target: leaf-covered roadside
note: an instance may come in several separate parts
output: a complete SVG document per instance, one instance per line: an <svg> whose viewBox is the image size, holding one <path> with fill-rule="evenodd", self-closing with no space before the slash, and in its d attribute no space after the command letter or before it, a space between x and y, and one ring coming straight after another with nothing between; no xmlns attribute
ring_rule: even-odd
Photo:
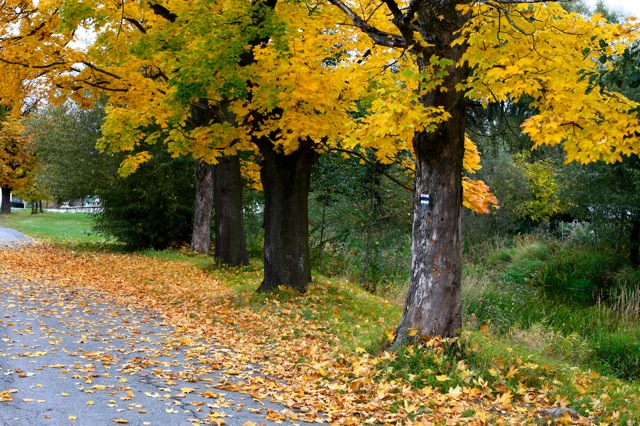
<svg viewBox="0 0 640 426"><path fill-rule="evenodd" d="M161 311L171 324L178 326L183 345L202 337L213 340L234 350L236 355L225 360L221 368L237 371L242 380L238 384L227 383L226 389L243 391L258 399L270 399L290 407L271 420L323 420L338 424L484 424L488 422L503 424L528 424L547 421L545 409L573 406L585 417L571 417L572 411L555 411L563 415L555 421L577 424L616 423L626 415L624 407L612 407L609 403L615 391L627 398L629 410L636 406L637 394L621 383L608 381L590 372L562 371L556 366L538 365L515 349L497 346L491 367L483 370L474 360L483 345L500 345L481 330L464 336L461 342L427 341L424 348L411 347L397 354L382 351L374 356L359 346L352 350L340 340L346 335L343 322L356 299L368 303L384 303L371 296L362 294L348 284L317 280L306 295L293 297L289 292L269 297L255 296L249 291L236 291L233 282L252 278L251 272L221 273L225 281L215 278L218 271L206 273L183 262L167 261L136 255L67 250L42 244L0 251L0 270L3 274L55 286L95 289L112 293L121 303ZM352 316L349 326L355 335L376 327L382 330L396 322L398 311L390 306L383 318L365 318L364 314ZM261 365L264 376L241 373L252 370L251 364ZM3 391L2 399L11 395Z"/></svg>

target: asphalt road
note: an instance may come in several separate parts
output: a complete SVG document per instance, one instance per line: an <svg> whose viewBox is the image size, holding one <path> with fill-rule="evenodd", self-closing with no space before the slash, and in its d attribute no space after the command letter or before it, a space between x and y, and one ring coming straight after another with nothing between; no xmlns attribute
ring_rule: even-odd
<svg viewBox="0 0 640 426"><path fill-rule="evenodd" d="M192 425L196 424L261 425L279 424L266 419L287 410L282 406L244 394L222 390L235 380L241 380L242 374L219 369L224 360L234 352L215 343L187 339L155 313L120 305L106 294L88 290L82 292L49 284L20 281L11 277L0 275L0 426L64 425L91 426L120 424L141 425ZM0 237L7 235L15 240L5 241L5 245L21 240L20 234L0 227ZM251 374L259 374L259 367L254 365Z"/></svg>
<svg viewBox="0 0 640 426"><path fill-rule="evenodd" d="M15 230L8 228L0 226L0 246L5 246L18 243L30 242L34 240L33 239Z"/></svg>

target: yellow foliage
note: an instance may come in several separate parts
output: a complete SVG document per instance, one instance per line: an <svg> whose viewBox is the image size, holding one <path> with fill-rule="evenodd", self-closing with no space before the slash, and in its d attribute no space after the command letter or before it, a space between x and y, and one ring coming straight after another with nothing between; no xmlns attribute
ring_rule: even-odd
<svg viewBox="0 0 640 426"><path fill-rule="evenodd" d="M590 89L588 79L584 78L582 72L598 72L601 64L598 60L601 55L621 54L629 42L638 38L639 33L632 24L607 24L599 14L589 20L577 14L567 12L558 4L550 2L533 5L505 5L508 15L489 6L477 4L465 6L460 12L473 12L473 17L462 31L460 41L465 40L469 46L463 58L475 71L461 89L467 89L469 97L482 101L485 105L491 102L532 98L531 106L540 112L524 122L523 130L538 146L542 144L555 145L562 143L567 155L567 161L591 162L601 159L608 162L619 161L622 156L640 152L640 141L635 135L640 129L637 113L630 111L639 105L617 93Z"/></svg>

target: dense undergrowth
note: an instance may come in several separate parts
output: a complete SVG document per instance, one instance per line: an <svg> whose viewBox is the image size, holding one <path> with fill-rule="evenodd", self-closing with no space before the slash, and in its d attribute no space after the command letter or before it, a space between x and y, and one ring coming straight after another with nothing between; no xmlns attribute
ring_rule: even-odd
<svg viewBox="0 0 640 426"><path fill-rule="evenodd" d="M637 321L640 314L638 307L640 274L626 265L625 260L614 254L600 253L547 241L525 240L510 247L491 253L484 263L468 267L463 309L480 323L489 324L494 333L514 337L529 342L534 346L542 346L549 355L626 379L636 380L640 378L640 328Z"/></svg>
<svg viewBox="0 0 640 426"><path fill-rule="evenodd" d="M312 323L336 338L333 342L346 354L366 354L377 371L375 380L409 387L420 392L437 392L455 398L462 394L514 409L523 404L570 407L593 422L612 424L634 424L640 420L640 390L636 382L640 377L640 273L630 268L621 257L611 253L600 253L545 238L522 237L511 240L487 240L484 246L467 250L463 289L464 328L457 340L434 339L406 347L393 354L385 352L400 315L403 283L388 284L373 295L338 277L333 278L316 274L310 294L302 298L284 289L275 295L254 294L261 276L261 263L254 259L248 267L228 268L215 265L209 256L196 255L186 250L138 252L145 256L167 261L180 261L218 278L233 291L233 306L259 313L268 305ZM58 245L75 250L113 250L114 246L83 242L81 231L75 240L66 239ZM480 418L486 415L476 407L469 407L462 417ZM411 412L412 407L400 398L390 409ZM21 215L3 223L28 232L28 227L21 228ZM58 239L49 231L48 240ZM415 412L426 413L428 407Z"/></svg>

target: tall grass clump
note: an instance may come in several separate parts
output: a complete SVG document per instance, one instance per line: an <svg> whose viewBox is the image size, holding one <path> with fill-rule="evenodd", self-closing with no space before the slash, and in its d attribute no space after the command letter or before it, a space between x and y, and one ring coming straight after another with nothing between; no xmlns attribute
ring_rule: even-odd
<svg viewBox="0 0 640 426"><path fill-rule="evenodd" d="M628 379L640 379L640 327L637 320L640 316L640 273L628 267L625 259L614 254L567 246L555 241L546 242L529 237L514 240L513 245L488 254L482 263L466 266L463 284L463 307L467 329L486 324L493 333L525 343L546 356L573 361L605 373Z"/></svg>

